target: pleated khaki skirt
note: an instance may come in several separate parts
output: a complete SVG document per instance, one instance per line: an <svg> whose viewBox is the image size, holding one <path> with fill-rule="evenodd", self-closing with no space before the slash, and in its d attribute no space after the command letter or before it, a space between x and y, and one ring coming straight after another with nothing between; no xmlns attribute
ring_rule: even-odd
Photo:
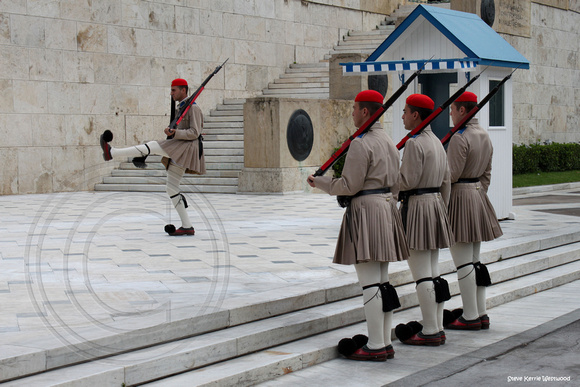
<svg viewBox="0 0 580 387"><path fill-rule="evenodd" d="M490 241L499 237L503 234L492 205L485 191L480 183L457 183L452 185L449 207L449 218L454 236L456 242L470 243L475 242Z"/></svg>
<svg viewBox="0 0 580 387"><path fill-rule="evenodd" d="M194 140L186 140L171 139L160 141L159 144L164 151L171 157L169 158L163 157L162 160L163 165L167 168L171 160L176 164L186 169L186 174L197 174L202 175L206 173L205 163L205 159L204 155L199 156L199 143L198 139Z"/></svg>
<svg viewBox="0 0 580 387"><path fill-rule="evenodd" d="M389 262L407 260L409 252L400 215L392 195L392 193L367 195L353 198L350 206L346 209L339 234L333 263L348 265L370 261Z"/></svg>
<svg viewBox="0 0 580 387"><path fill-rule="evenodd" d="M415 250L426 250L446 248L454 244L453 234L447 214L447 210L440 193L427 193L429 194L414 195L409 198L407 214L407 227L406 234L409 248Z"/></svg>

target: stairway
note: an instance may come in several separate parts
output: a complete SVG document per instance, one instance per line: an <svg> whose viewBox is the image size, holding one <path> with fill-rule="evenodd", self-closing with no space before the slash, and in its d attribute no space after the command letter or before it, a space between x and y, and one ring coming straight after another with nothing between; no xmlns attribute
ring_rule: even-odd
<svg viewBox="0 0 580 387"><path fill-rule="evenodd" d="M202 316L181 318L165 323L161 337L158 330L147 328L135 328L133 335L113 334L109 337L97 338L90 343L104 350L116 346L118 353L110 353L96 361L88 362L87 355L63 345L40 354L4 355L0 362L0 369L9 370L10 364L30 360L28 367L18 367L24 371L9 376L14 382L6 385L46 386L73 383L85 386L122 385L197 386L222 385L248 386L274 379L288 373L307 369L337 358L336 343L342 338L365 332L361 293L354 275L339 281L334 279L307 286L303 284L294 289L270 290L280 295L263 302L256 302L240 305L239 301L232 300L228 314L222 310ZM580 231L561 231L521 237L496 243L493 249L482 251L481 261L487 264L494 285L488 289L488 306L493 317L493 308L530 295L580 279L580 241ZM402 307L394 314L393 328L399 323L417 319L420 314L411 272L407 268L391 273L390 282L396 286ZM447 309L459 306L457 277L448 251L443 251L439 268L449 282L452 298L446 305ZM41 357L45 360L39 362L31 361Z"/></svg>
<svg viewBox="0 0 580 387"><path fill-rule="evenodd" d="M236 193L239 173L244 166L243 123L243 99L226 99L204 118L206 161L207 174L203 176L186 176L182 182L182 191L187 192L214 193ZM263 90L263 96L267 97L313 99L329 99L329 89L328 60L333 53L363 53L370 54L388 35L395 27L386 20L376 29L369 32L349 32L319 63L301 64L291 64L282 75ZM165 180L166 174L159 157L149 157L147 169L137 169L129 160L123 163L100 183L95 185L95 191L119 191L160 192L165 190Z"/></svg>

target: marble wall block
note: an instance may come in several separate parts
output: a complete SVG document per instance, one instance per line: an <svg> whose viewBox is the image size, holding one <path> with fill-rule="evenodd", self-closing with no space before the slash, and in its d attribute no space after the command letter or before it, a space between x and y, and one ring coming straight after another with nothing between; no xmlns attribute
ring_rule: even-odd
<svg viewBox="0 0 580 387"><path fill-rule="evenodd" d="M48 147L27 147L18 149L18 186L19 193L51 192L53 189L53 177L54 171L52 163L53 159L52 148Z"/></svg>
<svg viewBox="0 0 580 387"><path fill-rule="evenodd" d="M0 46L0 67L3 73L3 78L15 80L29 80L29 51L27 48L11 46Z"/></svg>
<svg viewBox="0 0 580 387"><path fill-rule="evenodd" d="M0 113L10 113L14 111L14 100L13 89L12 84L14 83L10 80L4 79L0 79L0 90L3 90L0 94Z"/></svg>
<svg viewBox="0 0 580 387"><path fill-rule="evenodd" d="M18 150L14 148L0 147L0 162L3 166L0 170L0 195L18 194Z"/></svg>
<svg viewBox="0 0 580 387"><path fill-rule="evenodd" d="M48 84L45 82L21 81L13 81L14 102L15 112L20 113L48 113L48 103L47 99L48 93Z"/></svg>
<svg viewBox="0 0 580 387"><path fill-rule="evenodd" d="M148 18L149 22L148 25L150 28L162 30L167 31L176 31L176 15L175 6L171 4L166 4L166 2L151 2L149 12Z"/></svg>
<svg viewBox="0 0 580 387"><path fill-rule="evenodd" d="M94 80L95 84L103 84L107 85L112 84L121 84L123 75L120 70L122 65L123 59L122 55L106 54L97 53L93 55Z"/></svg>
<svg viewBox="0 0 580 387"><path fill-rule="evenodd" d="M80 146L90 146L98 144L99 135L103 132L98 130L97 125L97 120L96 116L86 115L67 115L64 121L65 132L64 135L57 140L55 145L58 146L66 145L72 148ZM56 127L47 129L53 131L57 129Z"/></svg>
<svg viewBox="0 0 580 387"><path fill-rule="evenodd" d="M52 82L48 84L48 112L52 114L74 114L79 112L80 108L80 102L79 83Z"/></svg>
<svg viewBox="0 0 580 387"><path fill-rule="evenodd" d="M82 147L54 147L52 150L52 167L54 171L52 181L53 186L52 189L57 192L72 192L80 190L83 185L84 187L84 153ZM52 192L50 191L37 191L40 192Z"/></svg>
<svg viewBox="0 0 580 387"><path fill-rule="evenodd" d="M61 146L67 144L67 137L66 116L59 114L38 114L29 116L30 126L29 130L32 137L32 146L37 147L46 146Z"/></svg>
<svg viewBox="0 0 580 387"><path fill-rule="evenodd" d="M119 87L113 87L111 95L110 106L111 110L115 112L115 114L138 114L139 100L139 88L136 86L121 86Z"/></svg>
<svg viewBox="0 0 580 387"><path fill-rule="evenodd" d="M82 53L69 51L65 51L62 53L63 57L63 82L82 83L95 83L95 78L94 63L93 59L94 57L92 53Z"/></svg>
<svg viewBox="0 0 580 387"><path fill-rule="evenodd" d="M151 60L147 57L124 56L121 70L123 74L123 84L129 85L148 86L150 85L151 77Z"/></svg>
<svg viewBox="0 0 580 387"><path fill-rule="evenodd" d="M268 71L267 67L263 66L251 65L246 65L246 74L247 78L246 81L247 91L254 92L260 91L267 86L268 82Z"/></svg>
<svg viewBox="0 0 580 387"><path fill-rule="evenodd" d="M108 46L108 31L106 26L100 24L78 23L77 28L78 31L76 37L77 48L81 51L96 52L107 52Z"/></svg>
<svg viewBox="0 0 580 387"><path fill-rule="evenodd" d="M359 92L367 88L367 75L355 75L343 76L343 69L340 63L356 62L360 62L364 61L366 57L361 54L333 54L329 62L329 75L330 79L329 90L331 99L340 99L353 100Z"/></svg>
<svg viewBox="0 0 580 387"><path fill-rule="evenodd" d="M11 23L11 43L18 46L33 47L38 47L45 48L45 20L47 19L24 15L18 15L14 14L10 16Z"/></svg>
<svg viewBox="0 0 580 387"><path fill-rule="evenodd" d="M159 87L155 88L147 87L141 87L139 94L139 111L141 115L150 116L152 115L157 116L163 115L170 111L170 89L169 85L164 87Z"/></svg>
<svg viewBox="0 0 580 387"><path fill-rule="evenodd" d="M33 145L33 133L31 129L31 114L0 114L0 138L2 138L2 142L0 144L0 148L4 149L11 148L25 147Z"/></svg>
<svg viewBox="0 0 580 387"><path fill-rule="evenodd" d="M8 14L4 14L0 13L0 44L6 44L6 45L10 43L11 34L10 23L10 17Z"/></svg>
<svg viewBox="0 0 580 387"><path fill-rule="evenodd" d="M31 80L46 81L61 81L63 78L62 52L59 50L35 49L34 48L29 50L29 76Z"/></svg>
<svg viewBox="0 0 580 387"><path fill-rule="evenodd" d="M111 107L112 89L115 87L107 84L81 84L79 87L79 93L81 97L80 102L80 114L114 114L115 110Z"/></svg>
<svg viewBox="0 0 580 387"><path fill-rule="evenodd" d="M258 17L248 16L244 16L244 24L243 35L245 39L252 41L261 41L259 42L267 41L267 31L266 29L267 23L266 19Z"/></svg>
<svg viewBox="0 0 580 387"><path fill-rule="evenodd" d="M46 47L50 49L72 50L76 50L77 46L76 37L76 22L72 21L55 19L46 19L46 28L45 32L46 38Z"/></svg>
<svg viewBox="0 0 580 387"><path fill-rule="evenodd" d="M223 13L214 11L201 9L199 19L199 31L201 35L208 36L223 36Z"/></svg>
<svg viewBox="0 0 580 387"><path fill-rule="evenodd" d="M185 37L186 45L184 55L184 59L202 62L213 61L217 59L217 55L214 55L214 46L217 46L216 52L220 51L219 46L222 46L223 39L211 36L195 35L189 35Z"/></svg>
<svg viewBox="0 0 580 387"><path fill-rule="evenodd" d="M247 84L246 70L247 66L243 65L231 64L233 65L228 64L220 71L224 71L225 88L228 90L246 90Z"/></svg>

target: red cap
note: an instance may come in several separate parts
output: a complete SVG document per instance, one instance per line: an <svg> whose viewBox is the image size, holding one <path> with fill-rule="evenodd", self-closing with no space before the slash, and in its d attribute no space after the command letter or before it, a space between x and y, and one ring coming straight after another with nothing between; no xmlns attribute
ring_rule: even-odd
<svg viewBox="0 0 580 387"><path fill-rule="evenodd" d="M421 94L411 94L406 100L406 104L412 106L419 108L424 108L432 110L434 109L434 102L432 99L425 95Z"/></svg>
<svg viewBox="0 0 580 387"><path fill-rule="evenodd" d="M477 103L477 97L474 93L467 91L460 96L460 97L455 100L455 102L473 102Z"/></svg>
<svg viewBox="0 0 580 387"><path fill-rule="evenodd" d="M383 104L383 95L377 91L373 90L366 90L359 93L358 93L355 99L355 102L376 102L382 104Z"/></svg>
<svg viewBox="0 0 580 387"><path fill-rule="evenodd" d="M181 78L177 78L172 81L171 86L188 86L188 84L186 80Z"/></svg>

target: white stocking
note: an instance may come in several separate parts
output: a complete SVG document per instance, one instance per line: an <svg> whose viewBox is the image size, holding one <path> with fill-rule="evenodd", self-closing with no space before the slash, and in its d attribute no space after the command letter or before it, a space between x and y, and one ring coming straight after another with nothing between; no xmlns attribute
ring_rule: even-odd
<svg viewBox="0 0 580 387"><path fill-rule="evenodd" d="M479 318L487 313L486 308L486 286L477 286L477 306ZM480 252L481 242L474 242L473 245L473 261L478 262L480 258Z"/></svg>
<svg viewBox="0 0 580 387"><path fill-rule="evenodd" d="M178 166L174 164L170 163L167 172L167 180L166 191L170 198L180 218L182 223L182 227L191 229L192 225L186 210L184 201L180 192L179 186L184 173L185 173L185 169Z"/></svg>
<svg viewBox="0 0 580 387"><path fill-rule="evenodd" d="M426 335L432 335L438 333L437 308L434 286L432 279L432 250L410 250L410 255L408 263L415 281L427 278L428 280L420 282L416 287L416 290L423 319L422 321L423 327L422 332Z"/></svg>
<svg viewBox="0 0 580 387"><path fill-rule="evenodd" d="M154 141L150 141L149 143L143 144L138 145L125 148L111 148L111 155L113 158L124 157L140 157L148 155L148 154L169 157L167 153L162 149L158 142ZM149 147L150 151L148 150L147 147Z"/></svg>
<svg viewBox="0 0 580 387"><path fill-rule="evenodd" d="M477 301L476 293L477 293L475 278L475 269L473 265L473 243L457 243L449 248L456 268L466 264L470 264L457 270L458 281L460 289L463 306L463 318L467 320L473 320L478 318Z"/></svg>
<svg viewBox="0 0 580 387"><path fill-rule="evenodd" d="M367 324L368 336L369 340L366 346L370 349L380 349L391 344L391 334L392 316L393 312L384 313L382 309L383 302L380 290L378 286L374 286L363 290L364 311ZM362 287L369 285L383 283L388 281L388 262L368 262L364 263L354 264L359 282Z"/></svg>
<svg viewBox="0 0 580 387"><path fill-rule="evenodd" d="M436 278L440 276L438 261L439 255L439 249L434 249L436 250L431 250L431 258L432 278ZM443 331L443 320L444 306L445 302L440 302L442 303L437 303L437 323L438 331Z"/></svg>

